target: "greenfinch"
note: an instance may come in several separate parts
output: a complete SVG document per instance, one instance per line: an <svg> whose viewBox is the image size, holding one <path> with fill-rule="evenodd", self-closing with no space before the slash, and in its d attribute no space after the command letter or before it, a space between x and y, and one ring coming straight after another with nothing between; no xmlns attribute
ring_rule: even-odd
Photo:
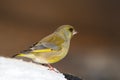
<svg viewBox="0 0 120 80"><path fill-rule="evenodd" d="M64 58L67 54L69 49L71 39L73 36L74 35L77 33L74 28L73 26L69 25L63 25L58 28L51 34L47 36L38 42L33 45L34 46L29 47L29 49L25 50L14 56L15 57L24 57L32 59L34 62L43 64L47 64L50 66L48 67L52 67L50 65L51 63L55 63L59 61Z"/></svg>

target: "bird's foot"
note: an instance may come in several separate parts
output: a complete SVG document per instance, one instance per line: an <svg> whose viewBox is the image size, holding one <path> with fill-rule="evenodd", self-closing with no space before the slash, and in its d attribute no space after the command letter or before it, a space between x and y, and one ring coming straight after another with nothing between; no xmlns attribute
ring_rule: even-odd
<svg viewBox="0 0 120 80"><path fill-rule="evenodd" d="M58 71L53 67L49 64L48 65L49 69L48 70L54 71L58 73L60 72Z"/></svg>

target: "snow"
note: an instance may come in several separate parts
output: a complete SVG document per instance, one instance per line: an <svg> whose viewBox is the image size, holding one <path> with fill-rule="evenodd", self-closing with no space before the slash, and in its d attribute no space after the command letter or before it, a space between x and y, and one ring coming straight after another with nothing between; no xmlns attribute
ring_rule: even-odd
<svg viewBox="0 0 120 80"><path fill-rule="evenodd" d="M65 79L64 75L61 73L60 72L58 73L54 71L48 70L49 68L45 66L39 65L41 64L37 64L30 62L28 62L21 60L10 58L0 57L0 80L68 80L66 79Z"/></svg>

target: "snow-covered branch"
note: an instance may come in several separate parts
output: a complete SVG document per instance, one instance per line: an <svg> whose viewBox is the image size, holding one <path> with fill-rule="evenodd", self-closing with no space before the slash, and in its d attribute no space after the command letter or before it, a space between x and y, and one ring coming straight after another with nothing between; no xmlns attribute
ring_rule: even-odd
<svg viewBox="0 0 120 80"><path fill-rule="evenodd" d="M0 80L68 80L66 79L65 79L63 74L62 73L58 73L54 71L48 70L48 67L47 67L40 65L30 62L26 62L22 60L19 60L11 58L0 57Z"/></svg>

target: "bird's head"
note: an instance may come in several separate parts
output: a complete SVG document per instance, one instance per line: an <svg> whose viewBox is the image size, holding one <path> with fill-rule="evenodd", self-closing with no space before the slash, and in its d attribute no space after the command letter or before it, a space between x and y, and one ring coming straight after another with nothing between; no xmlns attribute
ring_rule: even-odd
<svg viewBox="0 0 120 80"><path fill-rule="evenodd" d="M59 27L55 32L56 32L62 36L68 39L71 39L73 35L77 34L77 32L74 28L73 26L69 25L63 25Z"/></svg>

